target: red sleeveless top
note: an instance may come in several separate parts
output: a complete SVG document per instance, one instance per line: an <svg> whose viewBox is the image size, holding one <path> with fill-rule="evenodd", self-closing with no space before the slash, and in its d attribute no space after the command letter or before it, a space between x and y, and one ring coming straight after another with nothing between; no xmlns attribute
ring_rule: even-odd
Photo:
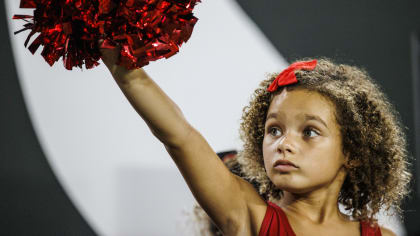
<svg viewBox="0 0 420 236"><path fill-rule="evenodd" d="M291 227L289 223L286 215L280 207L273 203L267 200L267 210L260 229L259 236L296 236ZM379 226L372 227L366 222L360 222L361 226L361 236L381 236L381 232Z"/></svg>

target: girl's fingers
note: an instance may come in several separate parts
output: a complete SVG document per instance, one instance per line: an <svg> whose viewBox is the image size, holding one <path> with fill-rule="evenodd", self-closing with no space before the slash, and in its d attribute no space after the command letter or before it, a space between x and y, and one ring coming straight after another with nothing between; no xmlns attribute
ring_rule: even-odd
<svg viewBox="0 0 420 236"><path fill-rule="evenodd" d="M119 58L120 46L118 45L115 47L111 49L106 47L103 47L103 41L102 39L98 41L100 51L102 56L101 57L102 61L109 67L116 64Z"/></svg>

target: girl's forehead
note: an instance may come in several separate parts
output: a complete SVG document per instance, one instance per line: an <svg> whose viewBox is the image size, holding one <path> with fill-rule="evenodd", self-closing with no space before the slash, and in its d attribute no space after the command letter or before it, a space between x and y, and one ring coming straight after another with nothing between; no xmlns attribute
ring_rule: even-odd
<svg viewBox="0 0 420 236"><path fill-rule="evenodd" d="M267 117L272 116L275 114L280 117L283 116L283 118L294 118L306 116L316 116L320 118L328 124L329 123L334 122L335 107L333 103L318 92L301 89L295 89L291 90L283 89L282 91L274 96L271 102L268 110Z"/></svg>

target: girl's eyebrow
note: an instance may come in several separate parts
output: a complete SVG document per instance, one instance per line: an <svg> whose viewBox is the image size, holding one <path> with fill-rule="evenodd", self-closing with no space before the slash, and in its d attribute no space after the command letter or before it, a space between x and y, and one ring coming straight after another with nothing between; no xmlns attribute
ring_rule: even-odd
<svg viewBox="0 0 420 236"><path fill-rule="evenodd" d="M313 120L317 121L321 123L328 129L328 127L326 123L326 122L323 121L319 116L308 114L304 114L304 117L305 121L312 120Z"/></svg>
<svg viewBox="0 0 420 236"><path fill-rule="evenodd" d="M319 116L311 114L304 113L302 116L303 116L305 121L312 120L314 120L320 122L322 124L328 129L328 126L325 121L320 118ZM277 119L278 115L277 113L269 113L266 120L269 120L271 118Z"/></svg>
<svg viewBox="0 0 420 236"><path fill-rule="evenodd" d="M267 116L266 120L270 120L268 119L272 118L276 119L277 118L277 114L275 113L269 113Z"/></svg>

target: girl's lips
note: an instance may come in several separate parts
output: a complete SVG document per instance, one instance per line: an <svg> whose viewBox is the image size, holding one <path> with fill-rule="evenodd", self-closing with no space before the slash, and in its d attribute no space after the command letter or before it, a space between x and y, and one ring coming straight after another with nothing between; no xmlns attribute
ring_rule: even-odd
<svg viewBox="0 0 420 236"><path fill-rule="evenodd" d="M278 159L274 164L274 169L279 171L282 172L286 172L294 170L298 168L295 164L287 160L282 159Z"/></svg>
<svg viewBox="0 0 420 236"><path fill-rule="evenodd" d="M287 172L297 169L296 167L291 165L286 165L281 164L274 166L274 169L279 171L282 172Z"/></svg>

